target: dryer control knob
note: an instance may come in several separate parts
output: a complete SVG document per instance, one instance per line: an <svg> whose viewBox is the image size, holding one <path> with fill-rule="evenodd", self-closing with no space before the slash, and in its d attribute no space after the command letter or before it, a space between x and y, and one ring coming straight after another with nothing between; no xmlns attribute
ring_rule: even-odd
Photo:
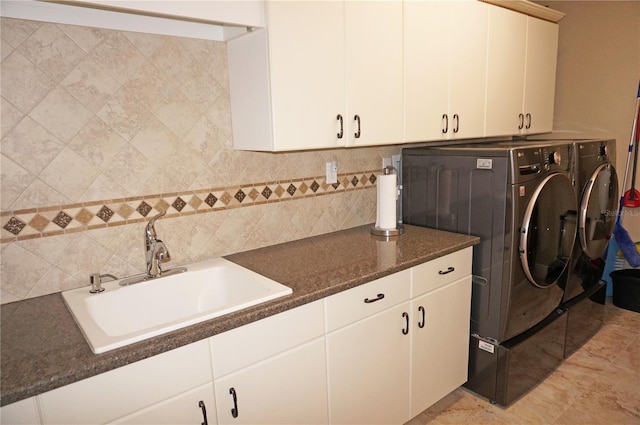
<svg viewBox="0 0 640 425"><path fill-rule="evenodd" d="M549 155L549 163L551 164L555 164L560 165L562 161L561 155L559 152L555 151Z"/></svg>
<svg viewBox="0 0 640 425"><path fill-rule="evenodd" d="M606 157L608 154L608 150L606 145L601 145L599 149L599 156L604 157Z"/></svg>

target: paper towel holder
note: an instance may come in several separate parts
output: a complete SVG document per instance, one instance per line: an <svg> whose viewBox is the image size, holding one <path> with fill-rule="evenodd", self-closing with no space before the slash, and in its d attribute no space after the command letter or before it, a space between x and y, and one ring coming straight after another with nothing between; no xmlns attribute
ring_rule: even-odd
<svg viewBox="0 0 640 425"><path fill-rule="evenodd" d="M404 229L403 224L396 221L396 227L392 229L385 229L375 226L375 224L371 226L371 233L376 236L382 236L388 238L394 236L398 236L402 234ZM389 165L385 167L384 166L383 171L384 175L396 174L396 179L398 175L396 167ZM398 181L396 180L396 187L398 187ZM397 211L397 205L396 207L396 213Z"/></svg>

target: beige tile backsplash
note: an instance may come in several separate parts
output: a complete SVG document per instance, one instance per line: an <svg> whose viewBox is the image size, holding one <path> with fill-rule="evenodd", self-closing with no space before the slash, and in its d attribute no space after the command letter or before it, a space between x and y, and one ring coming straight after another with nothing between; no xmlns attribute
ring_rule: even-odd
<svg viewBox="0 0 640 425"><path fill-rule="evenodd" d="M232 150L226 45L221 42L1 18L0 26L2 61L1 68L0 213L2 238L0 294L2 304L86 285L90 273L99 272L127 276L144 270L143 229L149 217L166 209L168 215L157 222L156 229L171 251L173 266L369 223L375 220L375 176L383 158L399 153L399 146L286 153L245 152ZM324 163L337 159L340 174L338 186L324 183ZM294 259L302 264L312 259Z"/></svg>

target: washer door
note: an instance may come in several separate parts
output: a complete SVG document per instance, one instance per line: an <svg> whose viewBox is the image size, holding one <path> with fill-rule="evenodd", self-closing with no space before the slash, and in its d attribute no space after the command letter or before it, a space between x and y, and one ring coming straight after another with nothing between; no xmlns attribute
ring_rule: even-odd
<svg viewBox="0 0 640 425"><path fill-rule="evenodd" d="M577 207L575 192L570 179L563 173L552 173L545 178L537 188L529 201L525 212L521 229L520 256L525 275L533 285L543 288L555 284L567 269L570 255L576 237L575 220L575 214ZM569 217L573 217L574 225L570 225Z"/></svg>
<svg viewBox="0 0 640 425"><path fill-rule="evenodd" d="M596 259L602 256L608 245L616 219L616 212L618 197L618 183L615 168L610 164L602 164L594 172L585 186L581 199L578 233L581 247L584 253L591 259Z"/></svg>

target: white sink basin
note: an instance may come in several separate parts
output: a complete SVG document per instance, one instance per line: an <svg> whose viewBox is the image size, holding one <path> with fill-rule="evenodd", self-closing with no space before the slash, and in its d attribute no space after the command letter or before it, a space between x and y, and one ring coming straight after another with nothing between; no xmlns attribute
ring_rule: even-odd
<svg viewBox="0 0 640 425"><path fill-rule="evenodd" d="M281 297L293 293L290 288L222 258L217 258L187 266L186 272L141 282L127 286L121 286L117 280L103 283L104 291L95 295L89 292L89 286L62 292L64 300L94 352L101 353L155 336Z"/></svg>

